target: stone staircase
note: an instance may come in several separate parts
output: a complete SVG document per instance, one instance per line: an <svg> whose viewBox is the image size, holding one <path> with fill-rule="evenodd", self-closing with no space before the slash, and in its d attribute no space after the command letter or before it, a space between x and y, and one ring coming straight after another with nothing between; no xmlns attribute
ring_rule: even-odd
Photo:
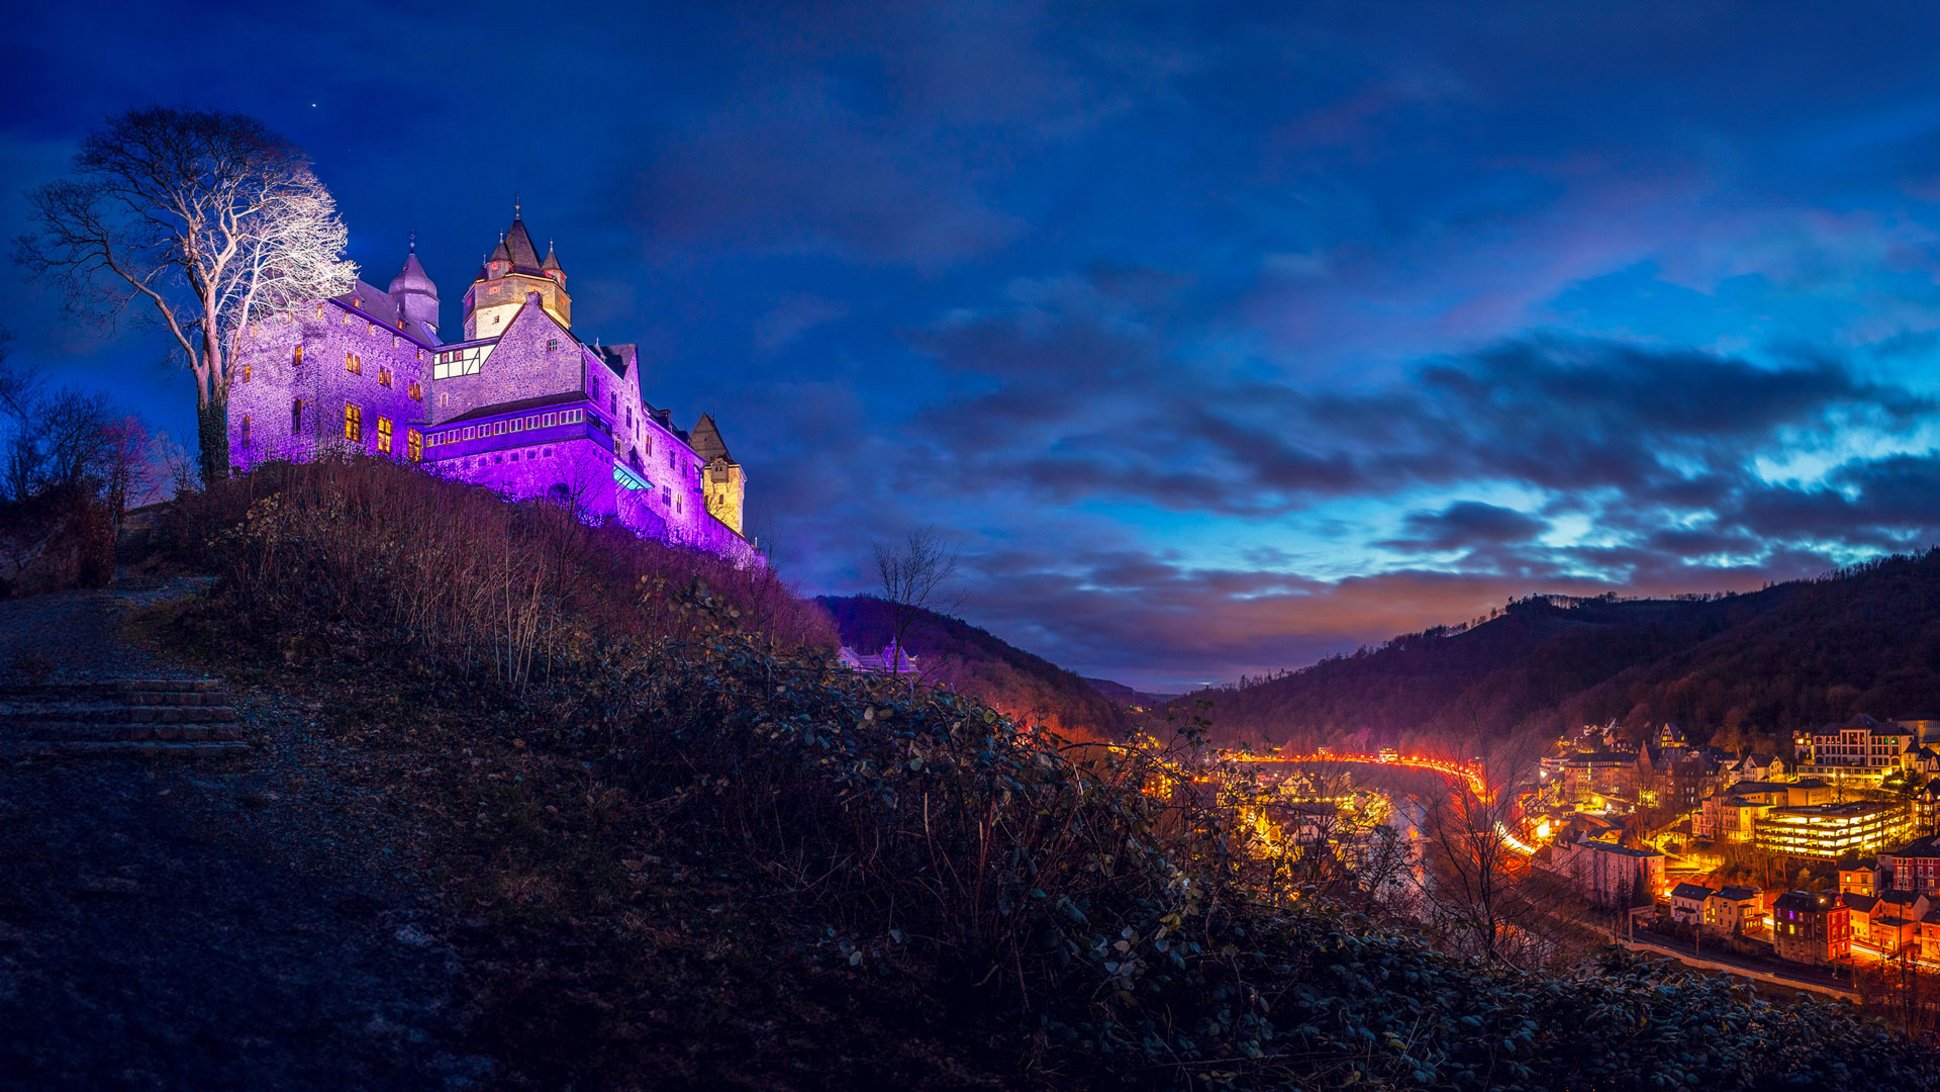
<svg viewBox="0 0 1940 1092"><path fill-rule="evenodd" d="M0 758L39 756L89 756L104 755L201 758L235 755L246 749L236 712L218 680L185 678L125 678L101 681L0 684Z"/></svg>

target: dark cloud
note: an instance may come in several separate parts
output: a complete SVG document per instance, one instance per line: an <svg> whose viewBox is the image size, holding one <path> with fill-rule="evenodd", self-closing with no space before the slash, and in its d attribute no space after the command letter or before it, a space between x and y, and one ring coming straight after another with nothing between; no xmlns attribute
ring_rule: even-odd
<svg viewBox="0 0 1940 1092"><path fill-rule="evenodd" d="M1516 510L1474 501L1462 501L1435 512L1413 512L1406 517L1408 536L1382 544L1402 548L1445 551L1471 548L1485 544L1524 542L1547 529L1546 521Z"/></svg>

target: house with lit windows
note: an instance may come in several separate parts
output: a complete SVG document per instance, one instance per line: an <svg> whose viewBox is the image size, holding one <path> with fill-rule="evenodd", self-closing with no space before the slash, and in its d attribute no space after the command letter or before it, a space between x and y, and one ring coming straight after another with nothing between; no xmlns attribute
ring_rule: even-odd
<svg viewBox="0 0 1940 1092"><path fill-rule="evenodd" d="M1879 853L1877 860L1879 869L1885 877L1883 886L1890 889L1918 892L1924 894L1940 894L1940 836L1927 836Z"/></svg>
<svg viewBox="0 0 1940 1092"><path fill-rule="evenodd" d="M1773 904L1773 949L1779 958L1795 962L1821 965L1850 959L1852 936L1850 911L1836 896L1795 890L1779 896Z"/></svg>
<svg viewBox="0 0 1940 1092"><path fill-rule="evenodd" d="M439 293L412 248L386 292L359 280L350 291L250 325L228 400L231 462L239 471L272 460L305 461L336 452L395 458L460 481L491 487L512 500L547 500L569 506L588 522L614 521L645 537L706 550L747 566L764 563L755 545L744 536L745 475L711 417L703 414L689 431L647 400L637 345L587 343L574 333L566 273L553 248L541 259L518 211L464 295L461 337L441 338Z"/></svg>
<svg viewBox="0 0 1940 1092"><path fill-rule="evenodd" d="M1762 893L1758 888L1741 885L1727 885L1707 895L1703 908L1703 922L1722 933L1731 934L1753 931L1760 919L1759 909Z"/></svg>
<svg viewBox="0 0 1940 1092"><path fill-rule="evenodd" d="M1715 890L1702 884L1683 882L1673 887L1670 893L1670 920L1676 924L1699 925L1704 923L1706 902Z"/></svg>

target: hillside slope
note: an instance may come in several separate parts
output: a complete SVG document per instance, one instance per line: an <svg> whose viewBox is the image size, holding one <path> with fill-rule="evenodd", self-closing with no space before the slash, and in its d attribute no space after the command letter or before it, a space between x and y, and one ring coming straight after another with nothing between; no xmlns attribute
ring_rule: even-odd
<svg viewBox="0 0 1940 1092"><path fill-rule="evenodd" d="M1548 1088L1765 1087L1779 1074L1802 1086L1940 1089L1926 1050L1837 1005L1773 1005L1735 985L1620 956L1561 975L1457 959L1307 900L1261 900L1217 811L1149 795L1141 756L1072 750L958 695L837 669L820 617L765 574L579 526L562 508L520 505L380 463L257 471L170 522L179 559L218 577L207 596L138 619L158 651L222 673L245 699L252 754L198 777L233 794L257 858L325 877L346 859L384 874L409 898L408 919L358 897L336 909L385 944L411 947L455 980L431 1050L388 1008L334 1031L390 1045L397 1087L810 1089ZM140 994L103 975L69 984L72 1011L102 1027L104 1081L65 1078L62 1059L0 1037L1 1087L155 1086L158 1056L205 1088L260 1022L250 1010L206 1036L124 1034L145 998L172 996L209 967L142 956ZM286 982L290 960L344 954L338 937L244 903L232 927L273 938L278 959L216 965L241 994L276 986L290 1001L268 1049L320 1074L342 1065L324 1010ZM38 959L72 941L25 914L39 867L0 877L0 937ZM0 817L32 830L63 801L54 783L34 799L0 792ZM456 530L445 537L396 533L427 510ZM250 1088L334 1087L261 1075ZM126 891L125 877L91 877L100 892ZM226 896L184 884L177 901ZM37 1000L0 991L0 1011Z"/></svg>
<svg viewBox="0 0 1940 1092"><path fill-rule="evenodd" d="M1215 731L1227 737L1388 743L1559 729L1613 719L1635 726L1672 720L1702 737L1719 728L1776 734L1865 712L1881 716L1916 716L1940 709L1940 552L1881 560L1815 580L1788 583L1741 595L1669 600L1563 600L1538 596L1511 604L1501 615L1471 628L1427 631L1246 687L1194 695L1212 701Z"/></svg>
<svg viewBox="0 0 1940 1092"><path fill-rule="evenodd" d="M942 684L988 704L1014 719L1040 724L1062 735L1088 739L1121 739L1132 723L1129 711L1081 677L956 618L924 610L905 640L928 681ZM844 644L867 654L888 646L892 631L891 606L872 596L822 597L814 601L833 617Z"/></svg>

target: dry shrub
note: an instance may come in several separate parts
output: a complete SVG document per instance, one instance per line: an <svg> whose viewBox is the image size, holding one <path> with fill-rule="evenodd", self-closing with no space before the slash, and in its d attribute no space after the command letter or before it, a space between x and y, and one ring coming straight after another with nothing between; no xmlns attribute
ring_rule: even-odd
<svg viewBox="0 0 1940 1092"><path fill-rule="evenodd" d="M823 611L800 600L770 569L741 569L705 552L638 538L620 526L588 526L562 505L539 501L511 504L489 489L455 483L383 460L351 457L308 464L271 464L176 505L172 533L177 548L214 567L242 618L267 619L293 659L302 655L304 639L336 637L333 625L352 619L366 640L372 634L470 678L489 678L517 692L548 679L559 666L603 639L676 639L691 635L695 602L778 645L834 647L835 634ZM332 651L357 657L355 648Z"/></svg>
<svg viewBox="0 0 1940 1092"><path fill-rule="evenodd" d="M105 588L114 577L116 562L114 521L106 503L89 491L75 486L51 489L26 500L0 503L0 598L41 593L78 587Z"/></svg>

